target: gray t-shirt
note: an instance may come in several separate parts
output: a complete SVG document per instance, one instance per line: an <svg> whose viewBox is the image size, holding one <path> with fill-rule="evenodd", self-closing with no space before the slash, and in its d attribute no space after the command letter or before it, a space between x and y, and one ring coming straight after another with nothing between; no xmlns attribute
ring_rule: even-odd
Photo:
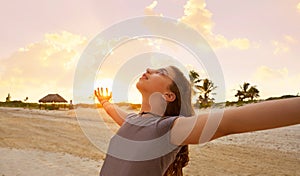
<svg viewBox="0 0 300 176"><path fill-rule="evenodd" d="M124 123L117 132L115 136L113 136L110 142L108 152L100 173L100 176L162 176L167 169L169 165L173 162L180 147L170 143L170 130L174 122L177 117L162 117L156 116L148 117L144 117L138 114L128 114Z"/></svg>

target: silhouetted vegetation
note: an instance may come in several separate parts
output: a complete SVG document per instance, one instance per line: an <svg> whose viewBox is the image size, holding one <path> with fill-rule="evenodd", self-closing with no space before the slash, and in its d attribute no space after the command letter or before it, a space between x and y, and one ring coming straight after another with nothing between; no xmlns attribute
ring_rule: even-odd
<svg viewBox="0 0 300 176"><path fill-rule="evenodd" d="M8 95L6 98L6 102L10 102L11 101L11 97L9 92Z"/></svg>
<svg viewBox="0 0 300 176"><path fill-rule="evenodd" d="M198 73L193 70L191 70L189 74L191 84L192 88L192 94L194 95L198 95L197 102L196 104L198 104L200 108L204 108L209 107L214 103L214 98L212 98L211 99L210 94L214 94L213 91L214 90L218 87L213 85L215 84L210 80L206 78L205 79L201 79Z"/></svg>
<svg viewBox="0 0 300 176"><path fill-rule="evenodd" d="M48 104L30 103L24 102L17 100L13 100L15 101L4 102L0 102L0 107L10 107L19 108L36 109L54 110L64 109L68 109L69 107L69 105L67 104Z"/></svg>
<svg viewBox="0 0 300 176"><path fill-rule="evenodd" d="M11 101L7 102L0 102L0 106L3 107L17 107L26 108L37 109L39 108L39 104L37 103L25 103L21 101Z"/></svg>
<svg viewBox="0 0 300 176"><path fill-rule="evenodd" d="M258 98L259 96L259 90L255 87L257 86L251 86L250 88L250 83L245 82L243 85L244 86L240 86L240 90L237 90L237 92L235 96L236 97L238 97L238 101L239 101L243 102L245 98L246 100L247 98L251 100L252 102L254 98Z"/></svg>
<svg viewBox="0 0 300 176"><path fill-rule="evenodd" d="M226 106L241 106L247 104L256 103L264 101L267 101L276 100L290 98L300 97L299 95L282 95L284 96L276 97L271 97L264 100L263 99L259 100L255 100L241 101L231 101L233 102L228 101L226 102Z"/></svg>
<svg viewBox="0 0 300 176"><path fill-rule="evenodd" d="M212 81L206 78L205 79L201 79L199 73L193 70L189 71L189 76L192 89L192 94L193 96L197 96L197 101L195 105L195 107L200 108L205 108L209 107L213 105L215 107L223 107L225 103L225 107L232 106L241 106L246 104L257 103L262 101L266 101L280 99L299 97L299 93L296 95L284 95L280 97L271 97L264 100L262 99L256 99L260 97L259 93L260 93L256 86L250 86L250 83L245 82L244 84L240 86L240 88L235 95L238 99L237 101L230 101L215 103L213 98L210 98L210 95L214 95L213 91L217 88Z"/></svg>
<svg viewBox="0 0 300 176"><path fill-rule="evenodd" d="M231 106L238 106L236 107L242 106L246 104L257 103L265 100L249 100L247 101L226 101L225 105L226 107Z"/></svg>
<svg viewBox="0 0 300 176"><path fill-rule="evenodd" d="M272 100L283 99L288 98L292 98L299 97L299 95L282 95L284 96L276 97L271 97L266 99L266 101Z"/></svg>

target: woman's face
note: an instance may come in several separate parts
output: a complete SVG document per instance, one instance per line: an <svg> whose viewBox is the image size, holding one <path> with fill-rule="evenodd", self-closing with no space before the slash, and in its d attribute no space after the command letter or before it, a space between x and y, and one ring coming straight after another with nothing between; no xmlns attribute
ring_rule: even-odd
<svg viewBox="0 0 300 176"><path fill-rule="evenodd" d="M146 94L145 93L150 95L156 92L159 92L163 94L170 91L169 87L172 83L171 74L172 76L172 69L169 67L165 67L167 68L153 69L146 69L146 71L140 78L136 86L141 93L144 94Z"/></svg>

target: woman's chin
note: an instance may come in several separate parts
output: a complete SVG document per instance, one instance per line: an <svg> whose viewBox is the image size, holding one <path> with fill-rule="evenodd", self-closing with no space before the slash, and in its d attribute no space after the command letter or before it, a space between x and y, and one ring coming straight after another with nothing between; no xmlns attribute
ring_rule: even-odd
<svg viewBox="0 0 300 176"><path fill-rule="evenodd" d="M136 83L136 88L137 88L140 93L142 89L142 86L140 82L140 81Z"/></svg>

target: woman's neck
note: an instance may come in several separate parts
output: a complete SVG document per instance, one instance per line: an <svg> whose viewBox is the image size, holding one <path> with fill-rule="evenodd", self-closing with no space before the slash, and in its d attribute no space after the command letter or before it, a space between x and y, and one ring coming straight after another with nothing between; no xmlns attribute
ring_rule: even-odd
<svg viewBox="0 0 300 176"><path fill-rule="evenodd" d="M149 99L151 98L147 97L143 97L141 108L140 112L142 113L143 112L150 112L154 114L156 114L162 116L164 115L165 111L165 102L155 101Z"/></svg>
<svg viewBox="0 0 300 176"><path fill-rule="evenodd" d="M147 98L143 98L141 106L141 108L140 112L150 112L151 110L151 106L149 102L149 99Z"/></svg>

